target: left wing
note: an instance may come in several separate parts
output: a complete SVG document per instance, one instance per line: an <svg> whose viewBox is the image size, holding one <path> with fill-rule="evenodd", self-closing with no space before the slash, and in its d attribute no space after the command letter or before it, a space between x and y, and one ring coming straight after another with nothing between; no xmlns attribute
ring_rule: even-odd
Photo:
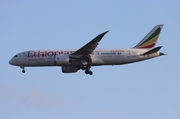
<svg viewBox="0 0 180 119"><path fill-rule="evenodd" d="M87 58L88 60L90 55L98 45L100 41L107 32L109 32L110 31L106 31L106 32L102 33L95 37L95 38L85 45L70 55L70 58L74 59L79 60L83 63L81 64L85 64L85 61L87 64Z"/></svg>
<svg viewBox="0 0 180 119"><path fill-rule="evenodd" d="M108 31L105 32L101 34L100 34L88 43L76 51L72 54L71 53L71 57L77 58L81 58L80 57L88 55L92 53L97 46L100 41L103 37Z"/></svg>

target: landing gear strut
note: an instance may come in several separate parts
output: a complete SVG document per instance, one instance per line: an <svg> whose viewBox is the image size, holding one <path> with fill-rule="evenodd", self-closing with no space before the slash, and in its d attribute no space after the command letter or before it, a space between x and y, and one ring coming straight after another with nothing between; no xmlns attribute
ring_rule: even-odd
<svg viewBox="0 0 180 119"><path fill-rule="evenodd" d="M23 73L25 73L25 67L23 66L19 67L23 69L22 72Z"/></svg>

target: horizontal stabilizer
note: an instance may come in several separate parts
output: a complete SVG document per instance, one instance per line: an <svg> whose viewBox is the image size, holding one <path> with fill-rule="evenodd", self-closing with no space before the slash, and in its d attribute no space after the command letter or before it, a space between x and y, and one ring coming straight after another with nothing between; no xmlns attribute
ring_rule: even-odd
<svg viewBox="0 0 180 119"><path fill-rule="evenodd" d="M144 53L143 55L147 55L158 52L162 47L163 46L159 46L159 47L154 48Z"/></svg>

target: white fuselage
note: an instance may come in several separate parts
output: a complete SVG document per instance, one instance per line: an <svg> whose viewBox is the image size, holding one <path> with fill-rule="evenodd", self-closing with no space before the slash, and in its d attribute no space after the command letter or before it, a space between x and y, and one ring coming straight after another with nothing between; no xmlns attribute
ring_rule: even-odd
<svg viewBox="0 0 180 119"><path fill-rule="evenodd" d="M92 54L90 54L92 62L90 65L91 66L106 65L120 65L124 64L131 63L148 59L160 56L160 52L158 52L148 55L141 55L144 53L148 51L150 49L95 49ZM80 62L71 62L64 64L58 63L56 57L62 55L69 55L76 51L77 50L31 50L33 51L28 51L22 52L13 57L9 62L11 64L17 66L31 67L34 66L79 66L83 64Z"/></svg>

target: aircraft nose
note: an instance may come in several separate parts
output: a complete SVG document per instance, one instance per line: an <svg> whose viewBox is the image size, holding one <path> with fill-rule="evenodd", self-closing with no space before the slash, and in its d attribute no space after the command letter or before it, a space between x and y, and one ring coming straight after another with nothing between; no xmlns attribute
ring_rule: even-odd
<svg viewBox="0 0 180 119"><path fill-rule="evenodd" d="M13 58L11 58L9 62L9 64L14 65L16 66L17 64L17 59Z"/></svg>
<svg viewBox="0 0 180 119"><path fill-rule="evenodd" d="M12 59L10 59L9 61L9 65L10 63L12 66L13 62L12 64Z"/></svg>

